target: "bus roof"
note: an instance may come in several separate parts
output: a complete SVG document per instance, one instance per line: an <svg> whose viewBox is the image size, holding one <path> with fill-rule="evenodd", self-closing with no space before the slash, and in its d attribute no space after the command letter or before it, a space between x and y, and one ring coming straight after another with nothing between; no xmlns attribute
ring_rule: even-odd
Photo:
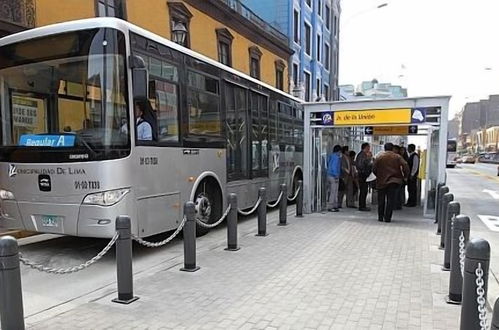
<svg viewBox="0 0 499 330"><path fill-rule="evenodd" d="M151 32L126 21L117 18L107 17L98 17L71 21L49 25L28 30L13 34L0 39L0 47L5 45L22 41L29 39L43 37L49 35L62 33L72 31L82 30L96 28L113 28L125 32L133 32L153 40L197 59L201 60L226 71L246 79L254 83L259 84L272 91L287 97L299 103L304 101L274 87L230 67L224 65L208 57L185 47L179 45L169 40Z"/></svg>

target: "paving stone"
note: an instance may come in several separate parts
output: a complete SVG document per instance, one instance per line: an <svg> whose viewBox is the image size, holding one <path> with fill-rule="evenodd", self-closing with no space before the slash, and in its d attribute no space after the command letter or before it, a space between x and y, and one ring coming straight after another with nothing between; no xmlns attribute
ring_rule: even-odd
<svg viewBox="0 0 499 330"><path fill-rule="evenodd" d="M240 251L232 253L222 250L225 243L221 234L199 238L215 247L197 254L201 271L191 274L179 272L178 267L161 269L141 276L135 283L135 293L142 298L129 306L118 306L109 302L115 293L74 307L49 319L33 323L27 318L28 329L166 329L413 329L458 329L460 309L442 302L448 286L448 273L443 274L436 268L442 257L442 252L434 249L438 242L434 234L435 228L432 220L424 219L408 211L396 212L392 224L379 223L374 213L368 214L343 209L339 214L313 214L301 219L289 218L290 225L283 228L275 226L276 215L268 226L269 236L262 239L248 233L254 226L254 221L240 223Z"/></svg>

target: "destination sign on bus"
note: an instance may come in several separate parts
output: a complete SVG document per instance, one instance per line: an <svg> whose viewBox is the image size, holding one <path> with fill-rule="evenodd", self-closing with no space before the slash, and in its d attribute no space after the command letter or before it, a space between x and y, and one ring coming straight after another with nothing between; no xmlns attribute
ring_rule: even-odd
<svg viewBox="0 0 499 330"><path fill-rule="evenodd" d="M75 143L75 135L44 135L26 134L21 136L19 141L19 145L23 146L40 147L73 147Z"/></svg>

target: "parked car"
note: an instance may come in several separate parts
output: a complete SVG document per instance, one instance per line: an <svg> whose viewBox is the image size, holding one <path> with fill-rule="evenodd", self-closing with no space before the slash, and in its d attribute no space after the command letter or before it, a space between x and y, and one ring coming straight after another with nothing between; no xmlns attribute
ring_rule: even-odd
<svg viewBox="0 0 499 330"><path fill-rule="evenodd" d="M499 153L488 153L484 154L481 154L478 159L479 162L484 163L492 163L499 164Z"/></svg>
<svg viewBox="0 0 499 330"><path fill-rule="evenodd" d="M470 155L465 155L467 156L463 156L461 160L462 160L462 163L465 163L474 164L476 160L474 156Z"/></svg>

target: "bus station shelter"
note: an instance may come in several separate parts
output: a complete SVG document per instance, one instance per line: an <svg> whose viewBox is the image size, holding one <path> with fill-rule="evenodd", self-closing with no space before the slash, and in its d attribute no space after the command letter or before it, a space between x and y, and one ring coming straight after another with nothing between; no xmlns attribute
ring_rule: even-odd
<svg viewBox="0 0 499 330"><path fill-rule="evenodd" d="M335 144L347 145L358 153L362 142L368 142L365 137L375 135L397 135L419 136L418 141L424 141L421 159L421 185L422 189L421 200L424 210L424 216L433 218L435 211L435 203L437 184L446 182L446 163L449 96L407 98L399 99L365 100L310 103L305 104L304 143L304 179L304 211L308 213L325 211L327 196L326 164L327 158ZM382 149L383 145L371 143L373 155Z"/></svg>

